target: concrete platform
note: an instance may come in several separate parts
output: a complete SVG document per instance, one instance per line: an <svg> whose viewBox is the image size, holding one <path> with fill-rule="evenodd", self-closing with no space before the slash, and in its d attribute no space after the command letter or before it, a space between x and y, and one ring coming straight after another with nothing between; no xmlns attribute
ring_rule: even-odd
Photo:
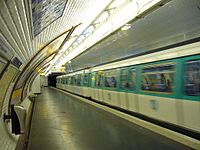
<svg viewBox="0 0 200 150"><path fill-rule="evenodd" d="M51 88L46 87L42 89L42 94L37 97L36 100L33 117L31 128L30 139L28 146L28 150L192 150L192 148L186 146L161 135L151 131L143 127L139 126L99 108L95 107L76 98Z"/></svg>

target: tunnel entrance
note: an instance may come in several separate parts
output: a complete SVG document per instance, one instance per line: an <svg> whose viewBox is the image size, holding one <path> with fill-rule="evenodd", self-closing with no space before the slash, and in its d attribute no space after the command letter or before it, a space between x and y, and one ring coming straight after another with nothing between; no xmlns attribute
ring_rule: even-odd
<svg viewBox="0 0 200 150"><path fill-rule="evenodd" d="M56 87L56 77L62 75L66 74L62 72L57 72L55 73L51 73L48 77L48 86L51 86Z"/></svg>

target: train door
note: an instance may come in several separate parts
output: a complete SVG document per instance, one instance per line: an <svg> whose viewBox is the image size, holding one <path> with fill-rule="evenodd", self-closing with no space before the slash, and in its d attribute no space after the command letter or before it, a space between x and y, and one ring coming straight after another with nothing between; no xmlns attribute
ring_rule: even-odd
<svg viewBox="0 0 200 150"><path fill-rule="evenodd" d="M128 108L128 101L127 97L128 87L129 86L128 83L128 70L127 68L123 68L120 70L119 81L119 90L120 88L119 92L120 90L119 95L119 103L121 108L126 109Z"/></svg>
<svg viewBox="0 0 200 150"><path fill-rule="evenodd" d="M137 77L138 68L136 67L130 67L128 70L127 88L127 109L134 112L138 112L138 96L136 92L137 90L138 84L137 79L138 75Z"/></svg>

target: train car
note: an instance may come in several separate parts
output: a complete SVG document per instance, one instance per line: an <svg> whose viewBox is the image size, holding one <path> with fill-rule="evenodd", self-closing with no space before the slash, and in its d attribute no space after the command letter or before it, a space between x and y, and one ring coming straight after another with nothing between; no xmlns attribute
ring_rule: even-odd
<svg viewBox="0 0 200 150"><path fill-rule="evenodd" d="M86 73L84 70L80 72L76 72L62 76L57 77L57 87L71 92L106 104L112 106L149 117L159 121L164 122L184 128L188 129L195 132L200 133L200 54L200 42L186 45L165 50L116 62L100 66L95 67ZM66 77L71 82L62 82ZM65 87L62 86L64 83Z"/></svg>

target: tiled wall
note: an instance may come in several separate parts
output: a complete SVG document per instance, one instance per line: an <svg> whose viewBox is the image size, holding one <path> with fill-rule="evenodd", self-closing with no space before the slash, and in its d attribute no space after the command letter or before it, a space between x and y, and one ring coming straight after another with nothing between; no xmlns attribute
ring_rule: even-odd
<svg viewBox="0 0 200 150"><path fill-rule="evenodd" d="M10 132L5 130L7 130L6 128L8 127L6 127L2 117L0 119L0 150L14 150L16 145L16 141L12 135L8 135L10 134L7 132Z"/></svg>
<svg viewBox="0 0 200 150"><path fill-rule="evenodd" d="M1 113L0 120L0 150L14 150L16 146L18 138L19 138L19 135L17 135L11 134L11 126L9 121L8 119L5 123L3 119L3 114L7 112L8 108L8 101L13 85L14 84L11 84L7 92L7 94L5 98L5 100L3 104L2 115ZM23 107L27 110L25 111L28 112L29 107L31 103L29 99L27 97L20 105L25 106Z"/></svg>
<svg viewBox="0 0 200 150"><path fill-rule="evenodd" d="M0 118L0 150L14 150L16 146L17 142L18 136L12 135L10 131L11 130L10 125L10 123L4 122L3 118L3 114L7 112L8 106L8 101L11 90L11 88L13 85L11 84L7 92L3 105L2 112ZM7 121L9 121L8 119Z"/></svg>

